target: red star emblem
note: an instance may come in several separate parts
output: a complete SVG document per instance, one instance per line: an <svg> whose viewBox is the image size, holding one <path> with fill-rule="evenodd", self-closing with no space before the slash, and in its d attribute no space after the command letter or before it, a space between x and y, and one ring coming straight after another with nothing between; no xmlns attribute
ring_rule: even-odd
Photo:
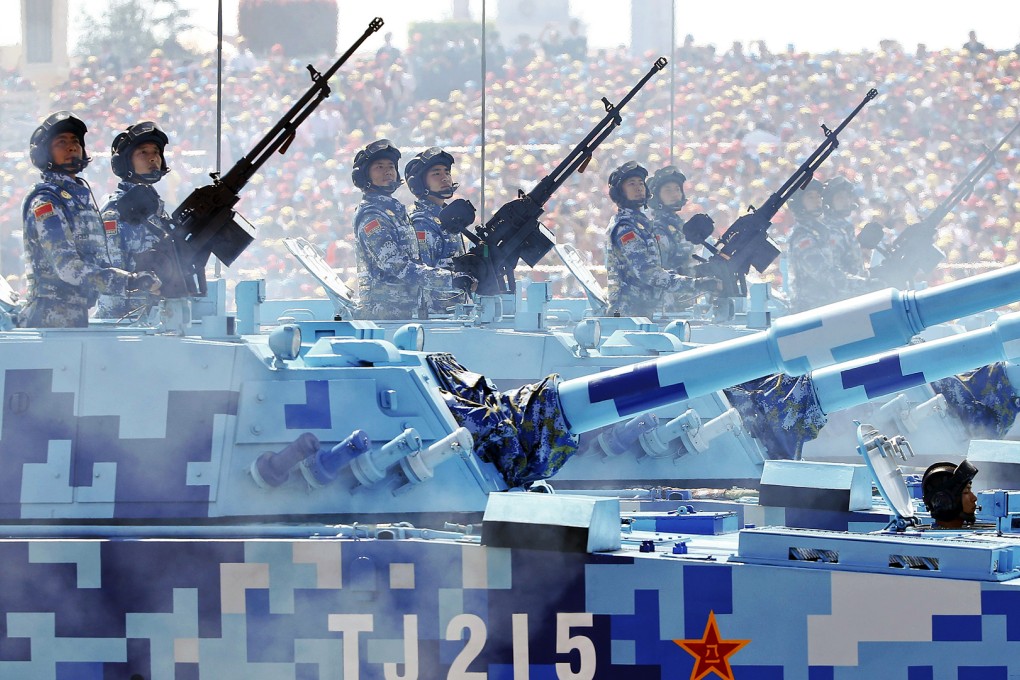
<svg viewBox="0 0 1020 680"><path fill-rule="evenodd" d="M703 636L700 640L672 640L697 659L689 680L701 680L712 673L725 680L734 680L733 674L729 664L728 658L750 642L750 640L721 640L713 611L710 612Z"/></svg>

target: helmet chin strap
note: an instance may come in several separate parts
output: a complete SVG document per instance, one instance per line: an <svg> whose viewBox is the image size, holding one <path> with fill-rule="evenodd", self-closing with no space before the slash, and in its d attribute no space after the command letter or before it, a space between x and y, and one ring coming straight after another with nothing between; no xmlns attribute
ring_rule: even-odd
<svg viewBox="0 0 1020 680"><path fill-rule="evenodd" d="M447 200L452 197L460 185L457 183L453 183L449 188L439 191L433 191L427 188L422 196L425 197L432 195L440 198L444 200Z"/></svg>
<svg viewBox="0 0 1020 680"><path fill-rule="evenodd" d="M149 173L139 173L131 172L125 179L130 182L138 184L142 184L151 185L156 183L162 179L167 174L161 170Z"/></svg>
<svg viewBox="0 0 1020 680"><path fill-rule="evenodd" d="M380 186L372 183L367 190L367 192L390 195L394 192L403 184L403 180L399 179L384 186Z"/></svg>
<svg viewBox="0 0 1020 680"><path fill-rule="evenodd" d="M62 164L57 164L52 162L49 164L51 169L66 174L76 174L82 171L88 165L92 158L82 158L80 159L74 159L70 162Z"/></svg>

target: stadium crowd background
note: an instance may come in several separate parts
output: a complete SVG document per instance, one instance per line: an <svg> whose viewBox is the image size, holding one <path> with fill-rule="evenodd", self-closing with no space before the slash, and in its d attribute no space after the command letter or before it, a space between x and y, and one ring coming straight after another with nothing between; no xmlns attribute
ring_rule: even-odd
<svg viewBox="0 0 1020 680"><path fill-rule="evenodd" d="M874 219L895 231L927 214L995 141L1017 121L1020 84L1020 48L995 53L979 46L934 52L884 42L878 50L848 53L771 52L763 43L720 50L689 38L672 53L672 65L652 79L623 111L623 123L598 150L586 173L573 175L549 201L543 223L586 255L604 285L605 228L615 210L605 190L609 172L632 158L653 170L671 162L688 175L686 216L705 211L715 219L717 236L750 205L762 204L822 140L821 122L833 129L874 86L881 93L840 136L840 147L820 169L819 180L841 174L859 183L859 225ZM455 153L458 196L470 199L484 217L547 174L605 113L600 97L617 103L649 69L657 54L633 56L627 48L588 50L581 35L567 42L550 33L534 43L523 39L505 47L491 34L486 44L486 77L481 79L481 42L470 38L444 42L412 34L404 51L378 42L349 61L331 81L333 93L304 124L286 156L271 158L247 187L237 209L256 227L256 242L224 273L232 282L265 276L270 297L318 297L323 293L281 245L284 237L302 235L325 250L329 263L354 285L353 212L361 197L349 178L353 156L367 141L386 136L404 151L402 165L421 149L437 144ZM36 174L26 155L27 139L43 114L65 108L76 112L91 127L86 142L95 162L83 173L100 202L115 186L108 162L109 141L128 124L149 118L170 134L168 161L173 171L159 186L170 211L194 188L207 183L215 164L216 70L212 57L172 60L156 51L145 63L127 67L95 54L75 64L66 85L56 87L42 108L34 91L15 71L3 74L4 123L0 135L0 268L15 290L25 291L20 205ZM1020 254L1020 138L1019 134L999 152L999 162L941 227L937 240L949 257L931 279L936 283L1017 261ZM223 171L258 141L309 86L306 60L293 60L278 49L263 59L248 51L241 40L223 69ZM522 264L518 276L555 281L554 292L565 296L580 292L551 255L534 271ZM792 223L785 209L776 218L772 233L781 243ZM482 91L484 81L484 202L482 191ZM781 269L775 264L765 277L781 287ZM323 71L335 56L312 60ZM412 195L403 187L397 195L410 204Z"/></svg>

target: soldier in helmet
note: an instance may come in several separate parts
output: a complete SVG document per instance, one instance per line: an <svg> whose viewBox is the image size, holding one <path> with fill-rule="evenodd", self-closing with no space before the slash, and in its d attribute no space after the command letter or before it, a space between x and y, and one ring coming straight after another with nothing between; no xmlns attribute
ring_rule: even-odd
<svg viewBox="0 0 1020 680"><path fill-rule="evenodd" d="M972 481L979 470L965 460L958 465L946 462L935 463L927 468L922 479L922 499L934 522L934 528L953 529L974 524L977 507L977 499L971 488Z"/></svg>
<svg viewBox="0 0 1020 680"><path fill-rule="evenodd" d="M648 197L645 181L647 170L634 161L629 161L612 172L609 178L609 196L620 209L609 224L607 257L609 314L651 317L662 308L665 292L693 296L697 290L717 290L720 282L712 277L694 278L673 272L664 267L659 243L650 220L643 211Z"/></svg>
<svg viewBox="0 0 1020 680"><path fill-rule="evenodd" d="M692 276L694 263L692 257L694 245L683 236L684 220L679 216L679 212L688 201L683 187L687 177L675 166L667 166L657 170L647 181L649 197L648 204L652 212L652 229L657 239L664 268L679 274L687 276ZM666 297L665 308L667 312L685 311L690 304L683 304L684 296L671 296Z"/></svg>
<svg viewBox="0 0 1020 680"><path fill-rule="evenodd" d="M404 207L392 194L403 182L397 169L400 152L387 138L370 143L356 154L352 172L353 184L363 192L363 199L355 212L355 226L360 302L363 312L368 318L387 319L408 319L419 308L425 290L453 291L455 283L464 288L469 288L473 282L467 275L455 275L449 270L427 265L422 261L417 237Z"/></svg>
<svg viewBox="0 0 1020 680"><path fill-rule="evenodd" d="M120 178L117 189L101 210L111 265L130 271L136 270L135 256L152 248L168 234L172 227L163 202L153 185L169 172L164 153L169 137L151 121L143 121L129 127L114 138L111 149L111 167L114 174ZM146 290L123 295L101 294L95 316L99 318L120 318L158 302L158 297Z"/></svg>
<svg viewBox="0 0 1020 680"><path fill-rule="evenodd" d="M87 129L85 123L66 110L48 116L33 133L30 140L30 160L42 173L42 179L28 192L23 205L24 235L29 287L27 307L19 314L19 325L23 327L87 327L88 311L96 302L99 294L122 295L127 292L146 291L158 294L160 281L152 272L133 273L109 265L102 222L89 187L77 174L89 164L84 140Z"/></svg>
<svg viewBox="0 0 1020 680"><path fill-rule="evenodd" d="M863 255L855 237L850 217L856 205L853 183L842 177L836 177L823 185L814 180L790 198L789 204L797 220L789 240L789 254L792 305L793 311L802 311L852 297L868 291L870 286L863 262Z"/></svg>
<svg viewBox="0 0 1020 680"><path fill-rule="evenodd" d="M452 180L453 156L439 147L432 147L419 153L405 165L405 175L407 186L416 199L410 218L417 237L422 262L428 266L452 270L452 258L464 253L463 240L459 232L474 220L475 210L468 200L460 199L448 204L459 185ZM429 312L446 313L453 297L448 293L435 290L429 292ZM458 214L461 221L456 221Z"/></svg>

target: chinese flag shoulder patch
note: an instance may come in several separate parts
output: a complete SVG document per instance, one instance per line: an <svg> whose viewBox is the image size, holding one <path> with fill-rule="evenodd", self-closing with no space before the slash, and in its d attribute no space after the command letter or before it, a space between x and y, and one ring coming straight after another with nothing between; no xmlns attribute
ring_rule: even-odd
<svg viewBox="0 0 1020 680"><path fill-rule="evenodd" d="M34 209L33 212L36 219L42 219L54 212L53 204L48 201L41 204Z"/></svg>
<svg viewBox="0 0 1020 680"><path fill-rule="evenodd" d="M625 244L637 238L637 234L633 231L628 231L621 235L620 240L621 244Z"/></svg>
<svg viewBox="0 0 1020 680"><path fill-rule="evenodd" d="M117 226L118 224L116 220L107 220L103 222L105 234L113 234L117 232Z"/></svg>
<svg viewBox="0 0 1020 680"><path fill-rule="evenodd" d="M378 219L374 219L365 225L364 230L365 234L370 234L380 227L380 223Z"/></svg>

